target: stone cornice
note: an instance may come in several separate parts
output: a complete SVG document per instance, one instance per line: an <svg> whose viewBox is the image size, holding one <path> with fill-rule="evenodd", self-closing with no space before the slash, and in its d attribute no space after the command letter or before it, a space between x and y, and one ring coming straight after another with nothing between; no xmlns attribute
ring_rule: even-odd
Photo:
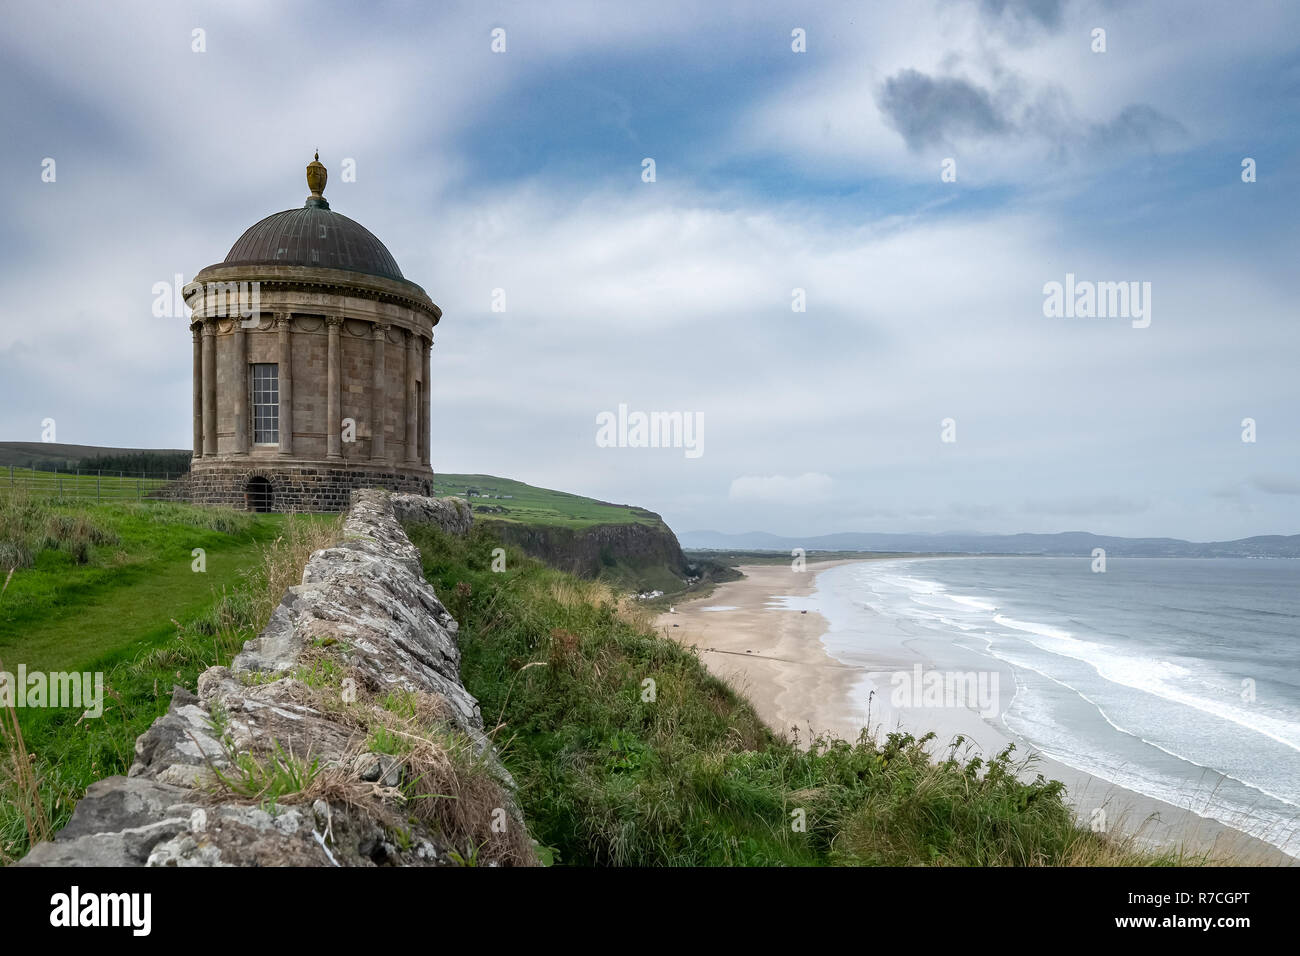
<svg viewBox="0 0 1300 956"><path fill-rule="evenodd" d="M279 287L353 295L401 304L428 315L435 326L443 312L416 283L346 270L292 265L280 265L265 263L221 263L206 267L197 274L193 281L198 283L219 282L258 282L264 287Z"/></svg>

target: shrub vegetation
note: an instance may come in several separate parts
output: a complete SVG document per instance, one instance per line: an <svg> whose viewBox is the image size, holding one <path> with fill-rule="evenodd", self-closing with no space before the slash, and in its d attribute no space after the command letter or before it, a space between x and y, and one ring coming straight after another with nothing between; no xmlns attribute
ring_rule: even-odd
<svg viewBox="0 0 1300 956"><path fill-rule="evenodd" d="M492 549L501 546L487 527L462 539L425 526L407 528L422 552L425 573L461 624L462 675L519 786L520 804L536 839L561 863L588 865L962 865L1161 864L1193 862L1175 853L1153 854L1081 827L1065 801L1062 784L1044 779L1009 751L983 761L959 739L947 744L895 732L881 739L865 733L857 741L788 739L765 728L750 704L707 671L692 651L654 633L643 611L602 583L578 580L509 550L504 572L492 572Z"/></svg>

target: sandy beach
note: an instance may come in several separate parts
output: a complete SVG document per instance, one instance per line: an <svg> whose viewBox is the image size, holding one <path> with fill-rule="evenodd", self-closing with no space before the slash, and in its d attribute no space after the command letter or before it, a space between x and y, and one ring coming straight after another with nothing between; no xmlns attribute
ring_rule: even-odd
<svg viewBox="0 0 1300 956"><path fill-rule="evenodd" d="M1028 744L1012 737L997 721L965 707L914 707L896 710L889 708L890 674L931 665L925 644L903 633L889 634L890 621L881 618L882 651L866 665L848 665L832 656L823 640L830 626L812 602L818 573L851 560L810 564L804 572L794 572L788 564L743 566L744 579L719 585L711 595L678 605L655 620L661 633L697 650L709 670L748 697L763 720L774 730L804 742L820 732L854 740L868 723L877 734L899 729L918 734L933 731L939 736L931 752L946 751L945 744L961 734L981 753L994 754L1014 739L1017 756L1025 756ZM1038 755L1035 771L1066 783L1071 803L1085 822L1101 807L1109 828L1138 833L1139 840L1162 845L1176 844L1234 862L1294 865L1297 861L1270 844L1201 815L1127 789ZM1207 792L1198 808L1212 805L1213 793ZM1000 677L1014 687L1014 677L1009 670Z"/></svg>

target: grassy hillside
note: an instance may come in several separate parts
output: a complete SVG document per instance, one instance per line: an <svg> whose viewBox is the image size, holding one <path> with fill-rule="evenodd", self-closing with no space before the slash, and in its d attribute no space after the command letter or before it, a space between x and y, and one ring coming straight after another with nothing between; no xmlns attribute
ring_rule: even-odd
<svg viewBox="0 0 1300 956"><path fill-rule="evenodd" d="M692 565L682 556L674 534L657 514L642 508L605 502L569 493L540 488L514 480L485 475L444 474L435 476L435 494L467 498L473 510L476 524L496 525L502 540L553 566L586 578L598 578L618 588L638 592L663 591L667 600L708 585L701 579L728 572L714 562L705 560Z"/></svg>
<svg viewBox="0 0 1300 956"><path fill-rule="evenodd" d="M641 508L604 502L569 493L539 488L514 480L485 475L437 474L434 481L435 495L467 497L474 510L476 520L487 520L578 529L600 524L635 523L661 527L663 523L658 515Z"/></svg>
<svg viewBox="0 0 1300 956"><path fill-rule="evenodd" d="M66 502L0 492L0 583L8 583L0 597L0 664L13 674L22 663L30 670L104 672L106 702L102 717L82 720L79 711L48 709L0 710L0 862L22 855L32 837L60 828L88 784L104 776L125 772L132 759L135 738L166 710L174 683L194 689L197 676L209 664L227 663L243 642L260 630L288 584L298 582L307 553L335 537L338 517L258 515L175 504L106 504ZM196 547L205 551L206 571L197 574L192 564ZM33 756L29 767L18 757L24 750ZM25 746L14 746L19 732Z"/></svg>
<svg viewBox="0 0 1300 956"><path fill-rule="evenodd" d="M36 441L32 442L0 442L0 466L32 467L47 468L55 462L60 469L71 467L75 468L80 461L98 458L135 458L157 456L178 456L189 458L191 450L117 448Z"/></svg>
<svg viewBox="0 0 1300 956"><path fill-rule="evenodd" d="M215 593L239 583L243 570L257 565L261 551L284 532L285 517L166 503L124 504L63 503L0 495L0 566L18 568L0 606L0 660L39 669L74 669L105 656L150 645L175 634L174 618L183 618L211 605ZM205 571L194 571L194 549L202 549Z"/></svg>
<svg viewBox="0 0 1300 956"><path fill-rule="evenodd" d="M894 734L885 743L820 740L804 747L771 734L744 699L710 675L690 651L654 633L641 613L602 582L583 581L509 550L504 573L491 571L498 530L480 524L468 538L449 537L429 527L410 528L430 580L461 623L462 674L519 785L521 805L545 855L561 863L603 865L1041 864L1190 862L1140 853L1076 825L1056 782L1022 782L1009 753L988 763L967 759L961 749ZM228 660L262 625L313 549L338 537L337 517L284 518L174 505L77 505L0 498L0 535L23 560L0 597L7 667L36 655L48 664L105 671L109 701L99 720L57 710L0 711L0 861L22 855L30 841L57 830L90 781L128 768L135 737L166 709L173 682L193 689L201 668ZM190 572L190 551L201 545L208 551L208 575Z"/></svg>
<svg viewBox="0 0 1300 956"><path fill-rule="evenodd" d="M885 742L817 740L808 748L776 737L763 725L749 703L707 672L690 650L656 635L640 612L600 582L580 580L509 551L505 572L492 572L493 529L478 525L469 538L455 538L423 525L407 528L423 555L425 573L459 621L463 681L474 695L514 777L532 834L559 863L586 865L1008 865L1188 863L1174 854L1148 855L1079 826L1063 799L1062 785L1042 779L1024 783L1009 752L989 762L968 758L960 740L947 747L895 733Z"/></svg>

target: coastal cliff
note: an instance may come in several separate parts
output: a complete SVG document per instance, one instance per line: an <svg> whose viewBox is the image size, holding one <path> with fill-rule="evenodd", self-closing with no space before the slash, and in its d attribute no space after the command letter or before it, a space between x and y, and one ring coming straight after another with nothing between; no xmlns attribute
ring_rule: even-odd
<svg viewBox="0 0 1300 956"><path fill-rule="evenodd" d="M556 568L582 577L593 578L616 569L639 576L651 571L665 572L683 580L690 575L690 567L672 531L665 525L633 524L602 524L579 528L533 525L485 520L484 524L496 531L504 543L514 546Z"/></svg>

